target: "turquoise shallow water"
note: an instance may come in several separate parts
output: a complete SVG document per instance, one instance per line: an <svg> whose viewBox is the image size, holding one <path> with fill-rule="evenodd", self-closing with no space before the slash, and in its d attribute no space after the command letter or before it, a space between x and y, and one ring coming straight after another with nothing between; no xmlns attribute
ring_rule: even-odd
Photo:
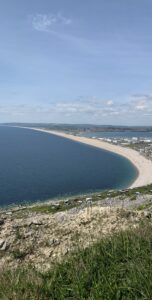
<svg viewBox="0 0 152 300"><path fill-rule="evenodd" d="M71 195L101 190L119 188L124 188L133 182L137 175L137 170L128 160L113 153L102 150L94 147L71 141L71 140L41 132L25 129L1 126L0 129L0 205L19 204L30 201L31 202L43 200L59 196Z"/></svg>

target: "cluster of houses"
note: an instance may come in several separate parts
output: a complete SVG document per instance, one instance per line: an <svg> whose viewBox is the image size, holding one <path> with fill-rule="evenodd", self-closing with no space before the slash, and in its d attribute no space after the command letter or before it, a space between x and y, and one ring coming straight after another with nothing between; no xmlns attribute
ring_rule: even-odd
<svg viewBox="0 0 152 300"><path fill-rule="evenodd" d="M97 138L100 140L108 142L116 145L120 145L126 147L128 147L140 152L143 155L147 158L152 160L152 138L143 138L139 137L125 138L106 138L102 137L104 138Z"/></svg>

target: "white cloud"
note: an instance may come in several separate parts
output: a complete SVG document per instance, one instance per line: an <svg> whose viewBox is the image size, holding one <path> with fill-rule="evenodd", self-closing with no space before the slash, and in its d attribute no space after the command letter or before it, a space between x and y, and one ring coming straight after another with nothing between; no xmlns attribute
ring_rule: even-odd
<svg viewBox="0 0 152 300"><path fill-rule="evenodd" d="M70 25L72 22L73 21L69 18L64 17L60 12L56 14L37 14L33 16L32 17L32 25L34 30L47 32L51 32L52 28L53 30L55 26L64 25Z"/></svg>
<svg viewBox="0 0 152 300"><path fill-rule="evenodd" d="M112 100L108 100L110 101L107 101L107 105L109 106L113 105L113 101Z"/></svg>
<svg viewBox="0 0 152 300"><path fill-rule="evenodd" d="M42 103L38 105L37 104L29 105L24 103L19 105L20 104L9 105L5 104L0 106L0 115L1 119L7 118L9 121L13 116L13 120L27 120L39 122L40 120L48 122L55 121L53 122L58 122L62 119L62 122L77 123L90 122L102 124L127 124L145 124L149 122L152 115L152 97L149 93L149 95L143 95L129 97L124 101L116 101L101 99L93 97L87 98L82 97L72 101L65 101L51 102L47 104Z"/></svg>
<svg viewBox="0 0 152 300"><path fill-rule="evenodd" d="M114 105L113 101L109 100L110 101L96 99L94 96L93 98L87 99L86 100L82 98L82 99L77 100L69 102L68 101L64 102L57 103L54 107L54 110L57 112L67 115L75 115L82 116L86 115L90 117L98 117L112 115L119 115L119 111L118 107L114 106L113 103Z"/></svg>
<svg viewBox="0 0 152 300"><path fill-rule="evenodd" d="M84 116L93 117L98 116L98 117L106 115L115 115L119 114L118 109L117 109L106 104L107 101L103 100L104 101L92 98L84 100L83 98L78 100L72 101L64 101L55 103L51 103L46 105L40 104L42 105L26 105L28 104L5 105L0 106L0 114L21 115L30 115L34 114L39 115L43 114L50 115L73 116L77 116L83 119Z"/></svg>
<svg viewBox="0 0 152 300"><path fill-rule="evenodd" d="M140 113L148 112L152 111L152 95L150 94L140 94L138 95L134 95L131 100L131 104L130 105L132 110L134 111L138 111L139 113L142 112Z"/></svg>
<svg viewBox="0 0 152 300"><path fill-rule="evenodd" d="M39 32L48 33L55 37L64 41L80 51L86 54L86 53L90 55L100 55L103 48L103 44L98 40L95 42L94 38L89 38L84 37L84 35L80 33L80 35L75 34L72 30L65 30L65 27L71 29L70 25L74 23L74 22L71 18L67 17L66 17L61 13L59 12L55 14L49 13L51 14L46 14L38 13L34 15L28 17L30 25L31 25L34 30ZM107 46L105 46L106 48L106 54L107 52ZM78 20L77 19L76 24L78 24ZM108 43L108 48L110 47Z"/></svg>
<svg viewBox="0 0 152 300"><path fill-rule="evenodd" d="M135 109L139 110L143 110L147 107L145 103L143 102L141 102L135 106Z"/></svg>

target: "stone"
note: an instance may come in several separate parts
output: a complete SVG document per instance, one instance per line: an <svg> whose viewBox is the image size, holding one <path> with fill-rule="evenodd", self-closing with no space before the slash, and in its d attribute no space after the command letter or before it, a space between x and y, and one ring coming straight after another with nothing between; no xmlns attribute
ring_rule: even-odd
<svg viewBox="0 0 152 300"><path fill-rule="evenodd" d="M2 219L0 219L0 226L4 224L4 220Z"/></svg>
<svg viewBox="0 0 152 300"><path fill-rule="evenodd" d="M49 246L56 246L60 244L60 240L54 239L48 241Z"/></svg>
<svg viewBox="0 0 152 300"><path fill-rule="evenodd" d="M33 235L33 231L30 231L24 234L24 238L27 238L32 236Z"/></svg>
<svg viewBox="0 0 152 300"><path fill-rule="evenodd" d="M0 239L0 249L2 247L5 242L5 240L4 239Z"/></svg>
<svg viewBox="0 0 152 300"><path fill-rule="evenodd" d="M7 243L6 242L5 240L1 248L0 247L0 251L5 251L8 247Z"/></svg>
<svg viewBox="0 0 152 300"><path fill-rule="evenodd" d="M17 224L13 224L12 227L14 229L18 229L20 226Z"/></svg>
<svg viewBox="0 0 152 300"><path fill-rule="evenodd" d="M49 257L51 257L53 253L53 251L50 251L49 253Z"/></svg>
<svg viewBox="0 0 152 300"><path fill-rule="evenodd" d="M43 222L37 219L35 219L31 220L28 224L28 226L35 225L43 225Z"/></svg>
<svg viewBox="0 0 152 300"><path fill-rule="evenodd" d="M6 215L12 215L12 214L11 210L10 212L6 212Z"/></svg>
<svg viewBox="0 0 152 300"><path fill-rule="evenodd" d="M91 196L90 198L86 198L86 202L91 201L92 201L92 200Z"/></svg>
<svg viewBox="0 0 152 300"><path fill-rule="evenodd" d="M149 211L144 211L144 217L150 219L152 216L151 212Z"/></svg>
<svg viewBox="0 0 152 300"><path fill-rule="evenodd" d="M70 199L67 199L65 200L64 201L65 204L69 204Z"/></svg>
<svg viewBox="0 0 152 300"><path fill-rule="evenodd" d="M43 223L41 221L35 220L32 222L32 224L37 225L43 225Z"/></svg>
<svg viewBox="0 0 152 300"><path fill-rule="evenodd" d="M55 203L52 205L56 208L60 207L60 203Z"/></svg>

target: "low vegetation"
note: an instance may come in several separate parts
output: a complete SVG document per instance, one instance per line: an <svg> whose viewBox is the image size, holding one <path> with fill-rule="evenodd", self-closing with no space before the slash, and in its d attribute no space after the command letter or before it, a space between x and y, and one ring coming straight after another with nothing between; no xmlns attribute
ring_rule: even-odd
<svg viewBox="0 0 152 300"><path fill-rule="evenodd" d="M70 209L74 207L76 207L76 203L73 202L75 201L70 200L66 205L64 201L61 201L55 205L56 204L52 205L47 205L49 204L44 205L40 205L32 206L29 210L29 211L39 213L54 213L64 211L68 209Z"/></svg>
<svg viewBox="0 0 152 300"><path fill-rule="evenodd" d="M107 199L107 197L112 198L121 197L125 196L125 198L129 196L130 200L136 200L138 194L139 195L148 195L146 194L152 195L152 185L149 185L145 186L131 189L121 190L116 190L106 191L99 193L99 192L91 194L88 194L88 197L91 197L92 201L94 202ZM31 210L37 212L51 213L55 213L59 211L64 211L68 209L70 209L77 206L81 206L79 202L84 202L86 198L85 194L84 196L72 197L65 203L67 201L60 201L58 206L53 206L55 205L49 206L47 205L49 204L43 205L37 205L32 207Z"/></svg>
<svg viewBox="0 0 152 300"><path fill-rule="evenodd" d="M13 271L6 270L0 273L0 299L4 300L8 299L13 300L45 300L49 299L54 300L70 299L77 300L85 300L83 299L97 300L101 299L108 300L115 299L117 300L152 299L152 225L150 220L145 220L140 223L138 228L117 233L112 236L99 241L84 250L80 249L70 254L62 263L58 263L46 273L40 273L30 266L25 269L21 267Z"/></svg>
<svg viewBox="0 0 152 300"><path fill-rule="evenodd" d="M33 205L3 209L0 212L0 232L1 236L0 257L0 300L60 300L64 299L71 300L82 300L86 299L91 300L128 300L139 299L148 300L152 299L152 191L152 185L126 190L118 190L100 192L88 195L77 196L55 202L38 203Z"/></svg>

